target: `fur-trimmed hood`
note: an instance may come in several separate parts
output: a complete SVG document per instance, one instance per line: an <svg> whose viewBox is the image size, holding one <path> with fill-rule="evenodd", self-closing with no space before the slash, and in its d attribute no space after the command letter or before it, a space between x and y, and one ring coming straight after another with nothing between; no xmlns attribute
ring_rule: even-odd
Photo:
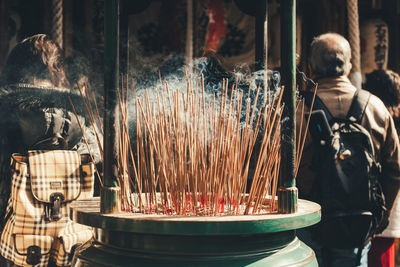
<svg viewBox="0 0 400 267"><path fill-rule="evenodd" d="M22 142L25 149L31 149L38 142L42 140L60 134L68 143L68 148L70 149L77 144L82 137L82 132L78 123L85 129L85 121L88 125L87 113L80 95L63 88L56 88L40 87L27 84L15 84L0 88L0 114L2 127L7 129L7 134L9 138L20 138L14 142ZM78 115L79 123L75 114L74 109ZM72 101L73 107L72 106L70 100Z"/></svg>
<svg viewBox="0 0 400 267"><path fill-rule="evenodd" d="M54 88L35 86L28 84L15 84L0 88L0 102L2 111L31 111L44 110L54 108L60 108L68 111L73 112L69 99L71 99L77 113L81 116L86 116L86 113L82 99L78 92L72 92L71 90L64 88Z"/></svg>

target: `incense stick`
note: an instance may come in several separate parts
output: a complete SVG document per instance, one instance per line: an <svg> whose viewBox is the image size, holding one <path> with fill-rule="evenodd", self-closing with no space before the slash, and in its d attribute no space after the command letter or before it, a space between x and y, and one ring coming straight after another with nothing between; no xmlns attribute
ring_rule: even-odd
<svg viewBox="0 0 400 267"><path fill-rule="evenodd" d="M168 83L164 81L165 90L157 90L151 100L147 90L142 97L133 90L133 96L129 96L128 79L121 78L121 89L118 93L120 117L119 146L120 160L118 164L119 176L123 199L123 207L127 211L157 214L200 216L208 216L250 214L274 212L280 162L280 122L284 106L281 102L284 88L261 104L261 88L257 87L254 98L249 97L252 92L247 92L247 97L238 87L238 81L231 83L227 79L223 79L219 100L213 95L207 95L203 75L198 82L186 74L186 89L171 90ZM91 106L88 92L80 94L87 110L91 124L96 128L96 121L101 122L96 101ZM135 104L136 138L132 140L129 134L128 115L128 103ZM304 143L304 138L296 143L299 153L296 157L298 163ZM253 175L253 180L248 189L249 175ZM163 81L159 71L159 82L162 87ZM103 126L99 123L101 131ZM259 104L263 105L258 109Z"/></svg>

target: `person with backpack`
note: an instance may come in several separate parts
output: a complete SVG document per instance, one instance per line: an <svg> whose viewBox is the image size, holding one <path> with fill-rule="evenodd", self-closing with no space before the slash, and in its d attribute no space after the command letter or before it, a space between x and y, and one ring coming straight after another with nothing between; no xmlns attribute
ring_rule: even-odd
<svg viewBox="0 0 400 267"><path fill-rule="evenodd" d="M363 87L368 91L380 98L388 109L389 112L393 118L398 135L400 132L400 75L392 70L376 70L366 75L366 81ZM392 211L389 219L389 223L386 229L372 240L372 244L368 259L370 267L395 267L395 238L400 238L400 204L399 195L398 195L393 205Z"/></svg>
<svg viewBox="0 0 400 267"><path fill-rule="evenodd" d="M100 162L100 154L93 131L85 118L86 113L79 92L72 91L65 74L63 53L60 47L45 34L36 34L25 39L16 45L10 53L0 77L0 195L0 235L10 213L11 171L10 160L13 153L25 154L30 150L75 150L82 154L91 150L95 163ZM5 252L10 252L10 244L0 242L0 266L15 266L11 261L3 257ZM78 116L76 116L69 99L73 102Z"/></svg>
<svg viewBox="0 0 400 267"><path fill-rule="evenodd" d="M400 186L400 154L398 137L393 120L385 106L379 98L363 90L356 89L348 78L351 68L351 49L347 40L341 35L334 33L327 33L314 38L311 44L309 62L310 77L318 84L317 94L313 107L308 133L297 177L297 186L299 190L299 197L317 202L321 205L321 222L315 226L297 231L297 236L315 251L319 265L333 267L368 266L368 254L371 238L387 226L389 214ZM310 92L304 95L307 106L311 106Z"/></svg>

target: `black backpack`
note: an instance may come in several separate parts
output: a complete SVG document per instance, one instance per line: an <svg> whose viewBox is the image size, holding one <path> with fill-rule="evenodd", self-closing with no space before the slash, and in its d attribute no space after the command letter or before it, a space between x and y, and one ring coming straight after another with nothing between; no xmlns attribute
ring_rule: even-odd
<svg viewBox="0 0 400 267"><path fill-rule="evenodd" d="M318 96L315 99L309 127L310 132L315 150L312 164L314 171L318 174L318 178L313 186L313 195L312 200L320 204L322 208L322 215L321 222L315 229L316 233L315 237L326 247L337 248L361 248L377 233L377 229L383 229L382 224L386 222L385 217L387 211L383 194L379 181L381 170L380 165L376 160L374 148L370 133L360 124L371 94L363 90L357 90L348 113L345 119L334 118ZM312 96L308 93L304 93L306 104L310 106Z"/></svg>

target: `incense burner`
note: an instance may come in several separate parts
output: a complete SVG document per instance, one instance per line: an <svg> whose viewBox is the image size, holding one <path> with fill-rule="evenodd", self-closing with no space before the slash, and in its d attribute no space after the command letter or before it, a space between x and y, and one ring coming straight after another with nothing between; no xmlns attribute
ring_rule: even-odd
<svg viewBox="0 0 400 267"><path fill-rule="evenodd" d="M262 215L214 216L176 216L120 212L115 214L100 214L100 198L74 203L71 209L71 216L74 221L94 227L94 239L77 249L72 266L191 266L318 266L314 252L296 237L296 229L306 227L317 223L320 219L320 206L315 203L300 199L298 203L298 211L293 214L279 214L275 213Z"/></svg>

